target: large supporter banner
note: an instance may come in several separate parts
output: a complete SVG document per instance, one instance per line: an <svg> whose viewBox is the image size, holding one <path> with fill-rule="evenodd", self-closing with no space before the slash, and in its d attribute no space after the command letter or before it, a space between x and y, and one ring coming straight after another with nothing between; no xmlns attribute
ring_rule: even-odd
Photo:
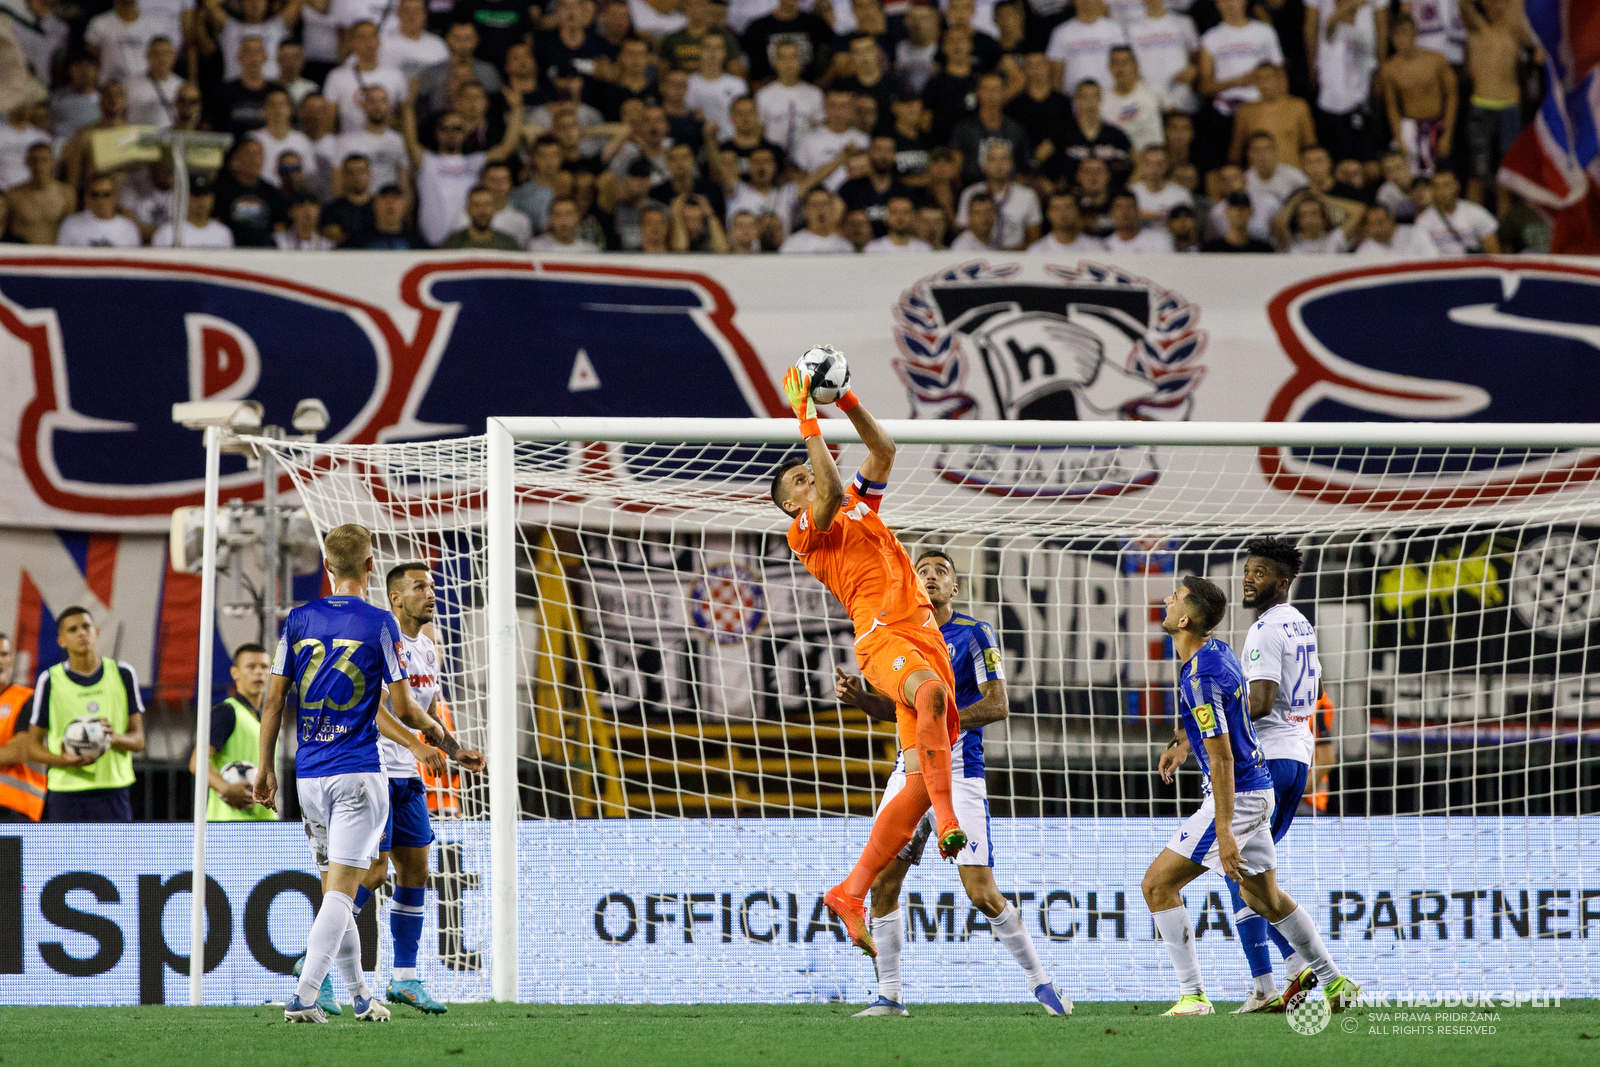
<svg viewBox="0 0 1600 1067"><path fill-rule="evenodd" d="M1471 258L1403 263L1347 257L1104 257L1088 262L998 253L978 260L950 254L867 257L600 257L559 262L520 256L363 253L56 253L0 256L0 525L159 532L174 506L198 501L203 470L198 434L170 423L174 401L249 397L263 402L269 423L287 424L298 399L319 396L332 414L325 441L408 441L479 432L493 415L682 416L786 415L776 384L784 367L811 343L830 341L850 355L857 394L884 417L1091 420L1142 419L1333 421L1366 420L1589 421L1600 402L1600 380L1590 372L1600 339L1600 269L1584 259ZM1357 475L1307 457L1286 456L1259 474L1304 488L1322 482L1346 502ZM225 458L223 496L255 497L260 484L237 457ZM1128 485L1145 486L1153 472L1131 463Z"/></svg>
<svg viewBox="0 0 1600 1067"><path fill-rule="evenodd" d="M874 972L823 905L820 896L848 867L869 829L865 819L524 822L519 833L519 1000L551 1002L800 1002L867 998ZM1337 963L1369 989L1420 995L1600 994L1600 823L1591 817L1303 819L1280 847L1280 879L1315 919ZM127 828L29 826L0 836L0 1004L187 1003L189 829L151 824ZM1141 875L1179 820L995 819L996 881L1018 906L1052 976L1072 998L1162 1000L1173 995L1174 978L1139 891ZM212 827L205 1000L248 1005L286 998L319 893L299 826ZM945 863L925 862L904 883L905 989L913 1002L1029 1000L1015 967ZM487 995L487 826L440 823L445 872L432 878L421 964L425 979L462 997ZM1208 989L1226 997L1249 986L1224 882L1208 873L1185 892ZM368 929L368 969L378 961Z"/></svg>

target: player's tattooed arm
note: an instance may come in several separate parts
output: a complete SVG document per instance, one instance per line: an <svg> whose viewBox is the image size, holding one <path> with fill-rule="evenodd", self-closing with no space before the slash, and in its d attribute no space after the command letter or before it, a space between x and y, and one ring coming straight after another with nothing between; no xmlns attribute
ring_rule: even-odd
<svg viewBox="0 0 1600 1067"><path fill-rule="evenodd" d="M875 721L894 722L896 717L895 704L892 699L878 692L862 677L848 674L841 668L836 666L836 696L840 703L857 707Z"/></svg>
<svg viewBox="0 0 1600 1067"><path fill-rule="evenodd" d="M994 678L980 683L979 688L983 695L980 700L960 710L959 717L961 730L979 729L992 723L1004 720L1009 715L1009 702L1004 679Z"/></svg>

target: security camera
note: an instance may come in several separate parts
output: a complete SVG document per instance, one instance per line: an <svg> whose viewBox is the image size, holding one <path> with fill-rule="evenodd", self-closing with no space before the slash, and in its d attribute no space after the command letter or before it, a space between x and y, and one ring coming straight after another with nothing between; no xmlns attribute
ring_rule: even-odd
<svg viewBox="0 0 1600 1067"><path fill-rule="evenodd" d="M252 400L205 400L175 403L172 408L172 420L188 428L201 429L214 426L232 430L258 429L262 424L264 409L260 402Z"/></svg>
<svg viewBox="0 0 1600 1067"><path fill-rule="evenodd" d="M320 399L308 398L298 402L294 411L291 422L294 429L304 434L314 435L326 430L330 421L328 409Z"/></svg>

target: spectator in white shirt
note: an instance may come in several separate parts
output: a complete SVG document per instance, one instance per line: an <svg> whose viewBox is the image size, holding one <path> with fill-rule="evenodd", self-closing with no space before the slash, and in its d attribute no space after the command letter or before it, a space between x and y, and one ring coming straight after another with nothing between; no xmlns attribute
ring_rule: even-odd
<svg viewBox="0 0 1600 1067"><path fill-rule="evenodd" d="M418 229L431 246L438 246L451 232L452 223L459 215L486 162L507 159L523 138L521 97L514 89L508 89L507 130L502 142L488 152L463 153L468 124L460 114L449 112L439 118L435 126L437 152L424 149L417 137L415 109L409 101L402 105L404 135L417 187Z"/></svg>
<svg viewBox="0 0 1600 1067"><path fill-rule="evenodd" d="M0 125L0 192L28 182L30 174L26 161L28 150L34 144L52 144L50 133L37 127L29 120L33 105L20 105L11 111L6 122Z"/></svg>
<svg viewBox="0 0 1600 1067"><path fill-rule="evenodd" d="M1126 46L1115 46L1110 53L1110 69L1112 84L1102 95L1101 112L1102 121L1123 130L1136 152L1150 145L1162 144L1163 139L1163 106L1160 96L1140 79L1139 67L1133 50Z"/></svg>
<svg viewBox="0 0 1600 1067"><path fill-rule="evenodd" d="M804 200L805 226L787 237L778 249L780 254L815 254L850 253L855 250L849 241L836 232L843 205L832 194L823 188L812 188Z"/></svg>
<svg viewBox="0 0 1600 1067"><path fill-rule="evenodd" d="M123 83L128 97L128 122L167 130L172 126L176 117L176 99L178 91L185 82L173 72L176 55L174 43L164 35L152 38L146 50L146 72Z"/></svg>
<svg viewBox="0 0 1600 1067"><path fill-rule="evenodd" d="M548 214L550 230L532 239L529 250L538 253L561 254L592 254L602 251L597 245L579 235L578 228L582 220L576 202L569 196L558 196L551 203Z"/></svg>
<svg viewBox="0 0 1600 1067"><path fill-rule="evenodd" d="M306 182L314 187L319 184L319 162L310 140L301 132L291 127L292 107L287 89L275 88L268 92L263 104L263 115L267 125L252 132L250 136L262 144L264 159L261 177L272 185L279 185L278 168L279 157L286 152L295 152L299 157Z"/></svg>
<svg viewBox="0 0 1600 1067"><path fill-rule="evenodd" d="M716 121L721 140L735 135L730 113L732 102L748 94L748 84L743 78L725 72L727 42L717 33L706 34L700 43L699 55L700 65L697 71L689 75L687 95L685 101L688 108L699 113L702 121Z"/></svg>
<svg viewBox="0 0 1600 1067"><path fill-rule="evenodd" d="M794 227L799 198L797 186L792 182L778 184L776 156L772 147L762 146L752 151L749 160L749 175L744 179L738 179L737 168L730 165L722 167L729 233L732 234L732 220L737 213L749 213L756 221L760 236L768 247L775 248L781 245Z"/></svg>
<svg viewBox="0 0 1600 1067"><path fill-rule="evenodd" d="M886 254L933 251L932 246L915 235L917 218L915 208L909 196L891 195L886 205L885 218L886 234L867 243L863 251L872 254Z"/></svg>
<svg viewBox="0 0 1600 1067"><path fill-rule="evenodd" d="M1246 155L1249 168L1245 176L1245 190L1251 195L1253 205L1264 195L1275 200L1274 212L1280 207L1298 190L1306 187L1309 183L1304 173L1297 168L1280 162L1276 137L1265 131L1258 131L1250 137L1246 147Z"/></svg>
<svg viewBox="0 0 1600 1067"><path fill-rule="evenodd" d="M1169 12L1163 0L1144 0L1144 14L1129 20L1125 26L1125 33L1138 61L1142 79L1161 95L1164 109L1193 114L1200 106L1193 88L1198 79L1198 59L1199 41L1193 21L1188 16Z"/></svg>
<svg viewBox="0 0 1600 1067"><path fill-rule="evenodd" d="M388 120L393 111L386 89L377 85L367 86L364 93L365 121L362 126L339 134L335 143L334 157L340 161L352 155L366 156L370 167L370 188L379 189L392 184L399 185L409 198L412 191L410 170L405 142L401 135L390 126Z"/></svg>
<svg viewBox="0 0 1600 1067"><path fill-rule="evenodd" d="M1387 39L1388 3L1379 12L1371 0L1306 0L1305 37L1309 66L1317 92L1318 139L1337 159L1368 158L1371 148L1366 123L1373 76L1378 66L1378 41Z"/></svg>
<svg viewBox="0 0 1600 1067"><path fill-rule="evenodd" d="M55 0L10 0L3 6L12 12L12 30L24 57L37 78L47 87L53 83L52 75L58 62L67 51L71 32L66 22L54 14Z"/></svg>
<svg viewBox="0 0 1600 1067"><path fill-rule="evenodd" d="M223 54L225 81L240 78L241 70L238 60L239 47L244 39L252 37L262 40L267 58L261 74L269 80L276 80L281 76L276 61L279 46L290 36L290 31L300 20L301 0L288 0L278 14L271 15L268 0L239 0L237 7L240 17L236 18L226 12L219 0L206 0L204 18L215 37L216 46Z"/></svg>
<svg viewBox="0 0 1600 1067"><path fill-rule="evenodd" d="M442 38L427 31L428 10L426 0L400 0L396 8L396 21L394 26L384 29L381 35L378 59L381 66L397 69L409 80L428 67L449 59L449 50Z"/></svg>
<svg viewBox="0 0 1600 1067"><path fill-rule="evenodd" d="M66 247L107 247L130 248L141 246L141 236L137 225L130 219L117 212L115 179L109 175L100 175L90 180L86 194L86 209L70 215L62 221L55 244Z"/></svg>
<svg viewBox="0 0 1600 1067"><path fill-rule="evenodd" d="M893 70L896 77L913 92L920 94L935 73L939 51L940 23L939 13L930 4L910 4L903 18L907 37L896 44L893 57Z"/></svg>
<svg viewBox="0 0 1600 1067"><path fill-rule="evenodd" d="M279 71L279 81L289 93L293 105L297 110L308 95L320 92L320 85L304 76L305 52L303 42L286 40L279 44L275 57Z"/></svg>
<svg viewBox="0 0 1600 1067"><path fill-rule="evenodd" d="M151 39L167 32L164 24L158 19L141 14L138 0L114 0L112 9L89 19L84 31L84 43L89 53L99 59L101 84L114 80L125 83L144 74L147 69L147 51ZM43 76L48 80L48 71Z"/></svg>
<svg viewBox="0 0 1600 1067"><path fill-rule="evenodd" d="M1081 216L1076 197L1070 192L1053 193L1049 198L1047 209L1050 232L1029 247L1028 251L1062 255L1079 254L1105 251L1105 242L1098 238L1083 234Z"/></svg>
<svg viewBox="0 0 1600 1067"><path fill-rule="evenodd" d="M1462 255L1481 252L1495 254L1501 252L1497 234L1499 225L1494 216L1480 205L1460 198L1460 184L1453 172L1442 169L1431 178L1432 205L1418 215L1415 225L1444 255Z"/></svg>
<svg viewBox="0 0 1600 1067"><path fill-rule="evenodd" d="M1138 180L1130 184L1129 189L1137 199L1141 214L1147 225L1164 227L1172 209L1180 205L1193 207L1193 196L1187 189L1170 180L1167 153L1163 145L1157 144L1145 148L1139 155Z"/></svg>
<svg viewBox="0 0 1600 1067"><path fill-rule="evenodd" d="M1094 80L1104 89L1110 87L1112 80L1109 65L1111 48L1129 43L1121 26L1110 18L1105 0L1079 0L1075 17L1057 26L1050 36L1046 51L1048 58L1061 66L1063 92L1069 94L1084 80Z"/></svg>
<svg viewBox="0 0 1600 1067"><path fill-rule="evenodd" d="M1110 214L1115 231L1105 239L1107 250L1113 253L1170 253L1174 251L1173 243L1165 228L1149 228L1144 225L1137 199L1131 192L1121 191L1112 198Z"/></svg>
<svg viewBox="0 0 1600 1067"><path fill-rule="evenodd" d="M836 192L848 177L847 170L841 164L845 163L847 149L853 148L865 151L869 146L869 137L855 126L855 96L848 91L830 90L824 97L824 123L807 135L794 152L794 161L803 170L814 177L820 172L824 175L822 182L829 192Z"/></svg>
<svg viewBox="0 0 1600 1067"><path fill-rule="evenodd" d="M1217 111L1230 117L1240 104L1260 99L1255 83L1255 72L1263 63L1279 67L1284 66L1284 59L1276 33L1269 24L1249 19L1246 10L1246 0L1215 0L1223 21L1201 36L1199 91L1212 99Z"/></svg>
<svg viewBox="0 0 1600 1067"><path fill-rule="evenodd" d="M989 144L983 163L984 181L970 186L963 191L958 202L956 221L958 226L969 226L969 206L980 194L986 197L997 213L998 221L995 231L988 240L992 247L1005 250L1024 250L1038 240L1043 219L1037 195L1033 189L1014 180L1015 170L1011 147L1008 142L997 140Z"/></svg>
<svg viewBox="0 0 1600 1067"><path fill-rule="evenodd" d="M824 95L819 88L801 80L803 62L799 48L794 42L780 40L774 45L772 63L777 78L761 88L755 95L758 110L767 140L792 154L815 127L823 122L825 115Z"/></svg>
<svg viewBox="0 0 1600 1067"><path fill-rule="evenodd" d="M998 212L992 198L985 192L978 192L968 200L965 228L949 245L950 251L969 252L983 252L995 250L992 241L997 229Z"/></svg>
<svg viewBox="0 0 1600 1067"><path fill-rule="evenodd" d="M351 55L347 61L329 73L324 84L324 95L338 106L341 132L353 132L361 129L366 121L364 93L368 87L381 86L386 90L392 107L404 102L408 95L408 80L395 68L380 66L378 56L380 39L376 25L368 20L353 25L349 32Z"/></svg>
<svg viewBox="0 0 1600 1067"><path fill-rule="evenodd" d="M1407 258L1434 258L1440 255L1438 247L1417 227L1410 225L1397 225L1393 214L1387 206L1381 203L1372 205L1366 209L1364 223L1364 238L1354 251L1359 254L1371 254Z"/></svg>
<svg viewBox="0 0 1600 1067"><path fill-rule="evenodd" d="M1207 220L1208 233L1214 237L1220 237L1230 229L1228 204L1231 193L1244 193L1242 204L1250 209L1247 230L1250 238L1263 242L1270 242L1273 218L1282 205L1282 201L1268 194L1255 197L1246 192L1246 175L1239 167L1229 164L1217 170L1218 196L1210 210Z"/></svg>
<svg viewBox="0 0 1600 1067"><path fill-rule="evenodd" d="M215 204L214 185L210 175L196 174L191 177L186 216L182 224L181 239L183 249L208 249L221 250L234 248L233 232L220 221L211 217ZM174 247L174 226L169 220L158 227L151 238L151 247Z"/></svg>

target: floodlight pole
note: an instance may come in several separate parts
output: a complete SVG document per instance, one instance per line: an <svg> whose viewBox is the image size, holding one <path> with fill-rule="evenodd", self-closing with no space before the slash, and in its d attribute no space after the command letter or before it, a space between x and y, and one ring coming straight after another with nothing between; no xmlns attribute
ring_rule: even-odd
<svg viewBox="0 0 1600 1067"><path fill-rule="evenodd" d="M194 817L190 924L190 1002L193 1007L201 1005L207 920L205 863L210 754L209 722L213 667L217 520L221 444L224 431L221 426L207 426L204 433L206 455L205 473L202 575L199 635L199 655L195 698L196 714Z"/></svg>
<svg viewBox="0 0 1600 1067"><path fill-rule="evenodd" d="M225 152L235 140L231 134L201 131L174 130L149 131L140 134L137 143L143 146L154 146L170 149L174 177L173 200L173 248L183 247L183 228L186 223L189 197L189 176L187 156L189 148L216 148Z"/></svg>

